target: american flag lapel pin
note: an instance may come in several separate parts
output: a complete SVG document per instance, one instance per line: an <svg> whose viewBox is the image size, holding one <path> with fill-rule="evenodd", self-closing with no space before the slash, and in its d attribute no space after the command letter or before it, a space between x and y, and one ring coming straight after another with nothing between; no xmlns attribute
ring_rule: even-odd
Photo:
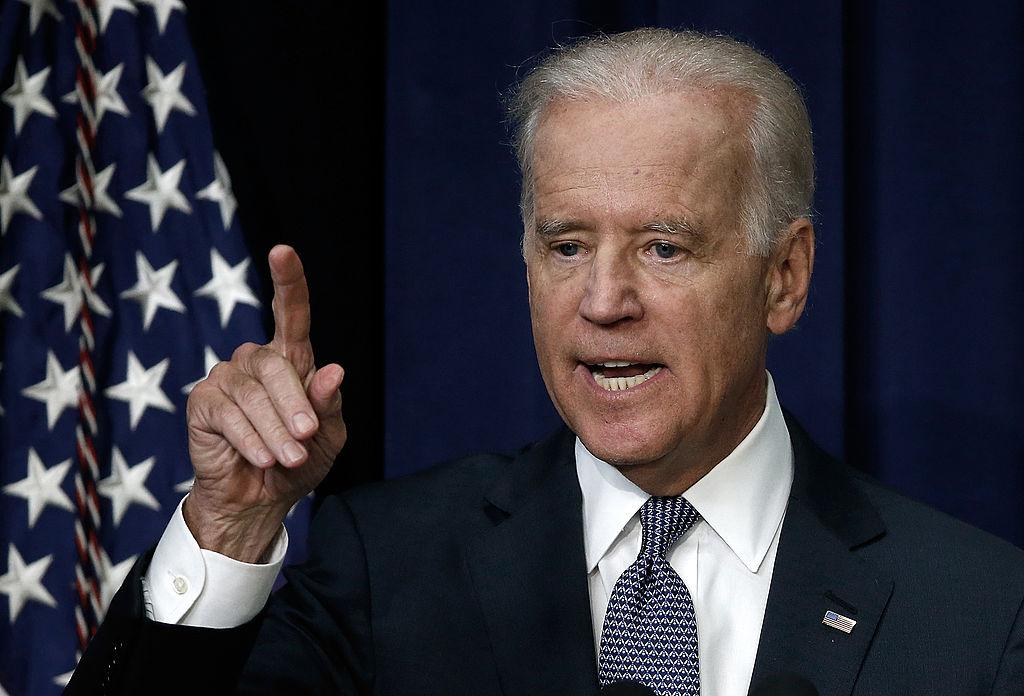
<svg viewBox="0 0 1024 696"><path fill-rule="evenodd" d="M847 634L851 633L857 622L850 618L839 614L833 611L826 611L822 621L823 624L835 629L839 630Z"/></svg>

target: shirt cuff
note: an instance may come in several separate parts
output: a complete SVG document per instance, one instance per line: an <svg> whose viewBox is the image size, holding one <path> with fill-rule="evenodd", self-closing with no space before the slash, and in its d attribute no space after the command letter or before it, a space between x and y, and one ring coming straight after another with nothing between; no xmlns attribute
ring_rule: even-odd
<svg viewBox="0 0 1024 696"><path fill-rule="evenodd" d="M210 628L229 628L239 626L253 619L265 604L284 559L288 544L287 531L283 525L266 553L268 562L263 564L244 563L210 550L201 549L184 520L182 512L183 499L175 511L155 551L143 582L147 615L158 622Z"/></svg>

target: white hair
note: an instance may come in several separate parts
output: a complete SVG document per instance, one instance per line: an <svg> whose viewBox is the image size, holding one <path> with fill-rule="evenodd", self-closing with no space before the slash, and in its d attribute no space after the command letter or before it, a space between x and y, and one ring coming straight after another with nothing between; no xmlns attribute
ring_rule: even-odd
<svg viewBox="0 0 1024 696"><path fill-rule="evenodd" d="M751 254L768 255L781 233L794 219L811 216L814 190L814 162L811 129L806 107L797 86L775 63L751 46L725 36L661 29L641 29L620 34L593 36L557 50L530 71L509 99L509 115L513 126L515 150L522 173L521 212L525 229L533 224L534 200L532 165L534 139L545 109L555 100L607 100L623 104L656 94L687 88L733 88L752 100L753 106L747 129L750 158L739 214Z"/></svg>

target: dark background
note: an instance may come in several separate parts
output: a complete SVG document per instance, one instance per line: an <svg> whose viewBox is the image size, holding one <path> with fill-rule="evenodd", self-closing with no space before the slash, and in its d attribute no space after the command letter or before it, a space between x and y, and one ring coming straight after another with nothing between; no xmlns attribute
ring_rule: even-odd
<svg viewBox="0 0 1024 696"><path fill-rule="evenodd" d="M238 215L266 293L272 288L265 256L277 242L295 246L303 261L311 293L312 337L319 365L337 361L347 368L343 391L350 440L324 485L325 491L383 477L384 263L384 164L385 6L369 2L358 25L344 4L326 0L195 0L187 3L189 25L206 88L215 141L230 171L239 206ZM268 331L272 331L269 302L265 302Z"/></svg>
<svg viewBox="0 0 1024 696"><path fill-rule="evenodd" d="M913 496L1024 546L1024 369L1024 238L1019 211L1024 182L1024 11L1019 3L909 2L594 2L554 0L483 3L394 0L360 16L338 2L189 2L190 22L208 91L216 138L234 179L241 219L257 260L278 240L296 245L305 262L313 294L314 341L321 361L340 360L348 371L344 392L351 439L323 490L407 472L475 450L511 450L557 425L533 357L519 244L518 180L500 99L534 55L574 36L653 25L720 31L754 43L786 69L805 91L814 127L818 164L818 261L808 313L795 331L773 342L769 362L782 401L828 450Z"/></svg>

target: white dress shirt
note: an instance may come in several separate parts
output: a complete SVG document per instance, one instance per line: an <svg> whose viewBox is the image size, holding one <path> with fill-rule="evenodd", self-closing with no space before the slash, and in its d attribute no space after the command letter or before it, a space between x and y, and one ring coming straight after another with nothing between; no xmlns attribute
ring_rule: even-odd
<svg viewBox="0 0 1024 696"><path fill-rule="evenodd" d="M672 548L667 559L690 590L698 624L702 696L744 696L748 690L765 609L778 540L793 477L793 457L789 435L770 375L768 375L766 408L754 428L729 456L683 494L703 518ZM288 542L284 528L271 547L268 564L247 564L199 547L186 525L179 505L158 545L144 580L147 614L156 621L217 628L235 627L253 618L265 603L282 563ZM638 511L649 496L610 465L596 458L577 439L575 451L577 472L583 495L584 536L595 646L599 654L601 632L609 596L619 575L637 559L642 541Z"/></svg>
<svg viewBox="0 0 1024 696"><path fill-rule="evenodd" d="M287 531L283 526L267 552L268 564L248 564L210 550L201 549L184 520L182 510L183 500L176 509L157 546L143 582L144 599L148 618L164 623L213 628L229 628L241 625L255 617L265 604L283 562L288 543Z"/></svg>
<svg viewBox="0 0 1024 696"><path fill-rule="evenodd" d="M768 595L778 541L793 478L793 454L788 430L769 374L765 410L756 425L736 449L682 495L703 517L681 539L668 554L669 563L687 586L693 600L697 623L702 696L744 696L748 692ZM584 537L595 645L598 656L603 621L614 584L624 570L636 560L641 546L640 508L650 496L623 476L616 468L596 458L577 440L576 465L583 496Z"/></svg>

